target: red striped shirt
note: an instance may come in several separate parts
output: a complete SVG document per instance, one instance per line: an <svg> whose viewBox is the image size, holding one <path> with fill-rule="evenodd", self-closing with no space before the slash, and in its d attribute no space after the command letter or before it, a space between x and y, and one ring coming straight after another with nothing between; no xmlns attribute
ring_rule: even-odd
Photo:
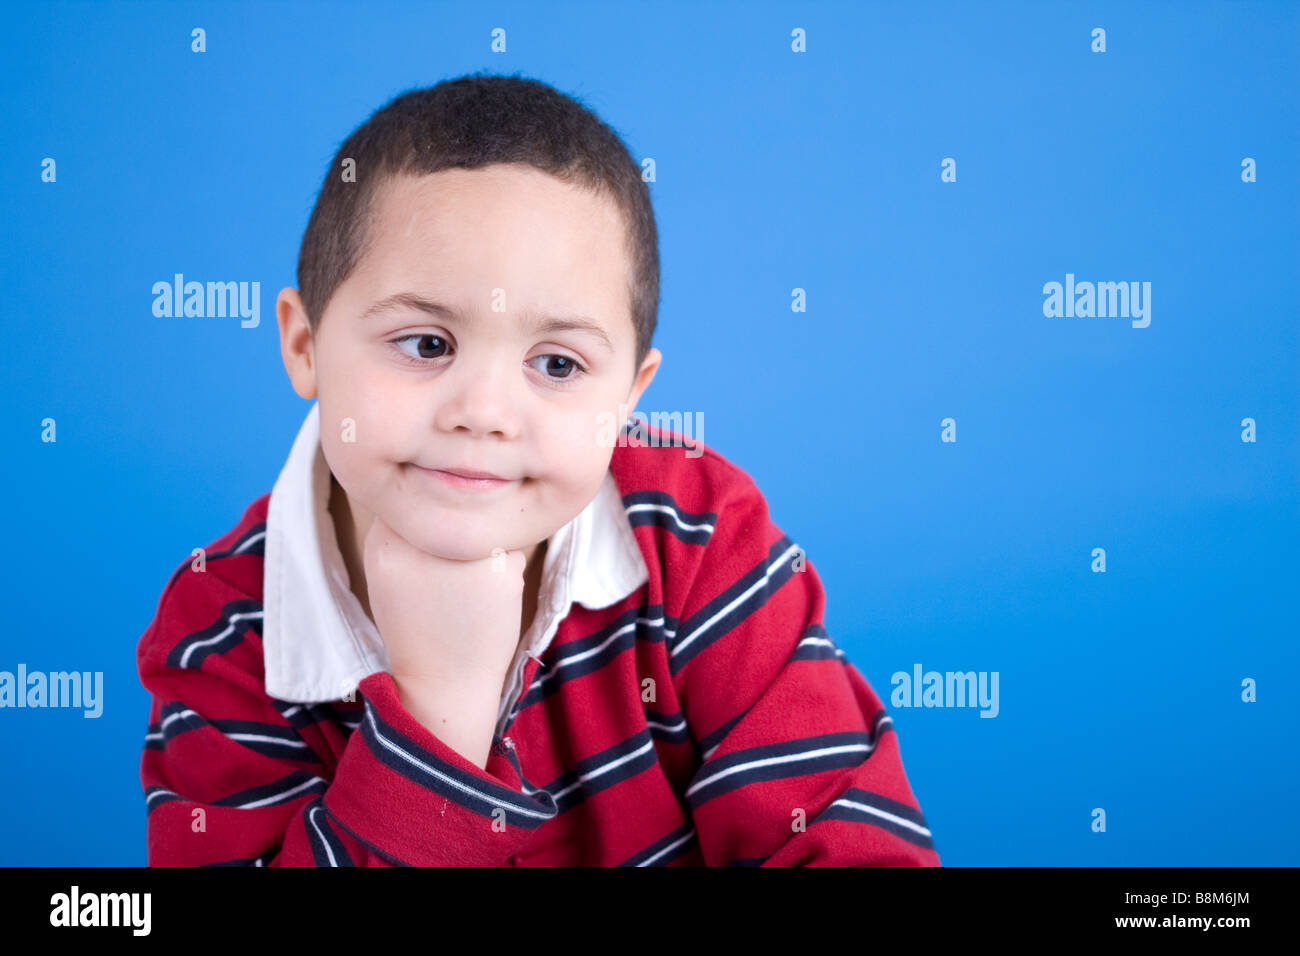
<svg viewBox="0 0 1300 956"><path fill-rule="evenodd" d="M879 697L824 629L825 594L817 573L802 551L771 520L765 500L748 474L713 451L689 458L680 447L619 447L609 464L650 577L636 593L600 611L573 604L540 660L529 660L521 694L484 770L447 746L403 708L389 673L380 670L361 681L357 700L305 705L275 700L265 692L261 632L264 534L269 494L252 503L236 526L209 546L202 574L185 564L174 573L138 646L139 677L153 698L141 769L148 813L148 860L151 865L940 865L930 832L904 773L896 733Z"/></svg>

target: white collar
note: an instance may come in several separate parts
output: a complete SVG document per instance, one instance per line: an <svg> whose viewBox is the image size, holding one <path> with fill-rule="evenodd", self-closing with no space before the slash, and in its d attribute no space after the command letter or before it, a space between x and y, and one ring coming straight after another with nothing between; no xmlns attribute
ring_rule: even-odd
<svg viewBox="0 0 1300 956"><path fill-rule="evenodd" d="M331 475L320 444L319 403L312 404L270 495L265 542L263 639L266 691L272 697L286 702L323 703L347 697L365 676L390 667L380 635L351 589L328 508ZM648 570L634 536L611 472L607 472L599 491L586 508L549 538L534 621L519 645L512 671L528 656L542 655L574 601L590 609L604 608L634 593L648 578ZM501 710L511 703L507 689Z"/></svg>

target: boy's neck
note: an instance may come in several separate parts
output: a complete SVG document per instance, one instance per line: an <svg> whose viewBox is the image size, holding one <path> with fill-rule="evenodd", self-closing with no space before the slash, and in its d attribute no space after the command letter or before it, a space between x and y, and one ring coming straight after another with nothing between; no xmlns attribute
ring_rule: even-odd
<svg viewBox="0 0 1300 956"><path fill-rule="evenodd" d="M364 560L361 547L371 523L371 514L363 508L353 509L347 495L331 473L328 508L333 524L337 543L348 574L351 589L367 615L373 622L364 570ZM542 571L549 538L526 551L527 562L525 570L520 632L521 638L531 625L536 612L539 596Z"/></svg>

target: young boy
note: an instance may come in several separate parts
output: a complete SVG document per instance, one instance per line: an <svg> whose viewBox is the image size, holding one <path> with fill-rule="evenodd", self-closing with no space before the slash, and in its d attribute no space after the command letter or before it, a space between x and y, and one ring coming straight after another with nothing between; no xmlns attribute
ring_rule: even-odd
<svg viewBox="0 0 1300 956"><path fill-rule="evenodd" d="M823 628L824 590L811 564L770 519L764 498L744 470L675 433L608 429L640 401L663 357L651 345L659 300L657 233L647 185L619 137L579 103L534 80L476 74L401 95L371 117L337 151L304 236L296 289L283 289L276 304L283 360L296 393L313 403L273 490L253 503L236 526L173 574L138 648L140 678L154 697L142 763L150 865L939 865L930 834L904 773L895 732L879 698Z"/></svg>

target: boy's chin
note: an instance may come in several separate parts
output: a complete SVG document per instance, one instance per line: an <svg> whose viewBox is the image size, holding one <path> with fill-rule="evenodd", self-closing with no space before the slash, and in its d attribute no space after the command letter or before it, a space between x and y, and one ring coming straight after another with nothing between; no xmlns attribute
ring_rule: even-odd
<svg viewBox="0 0 1300 956"><path fill-rule="evenodd" d="M482 539L472 540L462 537L449 537L444 534L436 535L423 535L412 529L407 539L411 545L427 553L445 560L462 561L473 561L490 559L509 550L520 550L519 546L511 542L491 542Z"/></svg>

